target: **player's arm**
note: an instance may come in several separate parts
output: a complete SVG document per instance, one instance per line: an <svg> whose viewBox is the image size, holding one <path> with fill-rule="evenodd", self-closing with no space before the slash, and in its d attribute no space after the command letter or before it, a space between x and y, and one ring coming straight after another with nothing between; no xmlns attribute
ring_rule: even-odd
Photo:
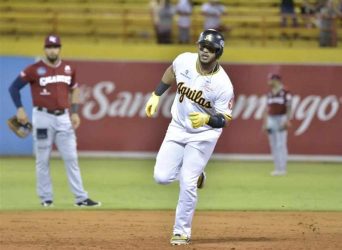
<svg viewBox="0 0 342 250"><path fill-rule="evenodd" d="M79 104L79 88L76 86L70 90L71 96L71 110L70 108L71 116L71 121L74 129L76 129L79 127L80 123L80 118L78 114Z"/></svg>
<svg viewBox="0 0 342 250"><path fill-rule="evenodd" d="M290 121L291 117L291 111L292 113L291 107L291 103L290 102L286 104L286 112L287 120Z"/></svg>
<svg viewBox="0 0 342 250"><path fill-rule="evenodd" d="M197 112L193 112L189 114L189 118L191 121L193 129L194 128L198 128L207 125L211 126L213 128L225 128L228 123L228 122L232 120L232 118L229 114L218 113L214 115L210 115L205 113Z"/></svg>
<svg viewBox="0 0 342 250"><path fill-rule="evenodd" d="M291 117L292 107L291 109L292 103L292 97L290 93L287 93L286 96L286 117L287 117L286 121L284 125L284 129L289 129L287 128L291 127Z"/></svg>
<svg viewBox="0 0 342 250"><path fill-rule="evenodd" d="M193 112L189 114L189 118L192 124L192 128L197 128L201 127L205 125L208 125L213 128L222 128L226 127L228 123L232 120L232 115L231 117L232 112L234 99L234 95L233 90L226 92L219 97L215 105L215 109L218 113L212 115L205 113L197 112Z"/></svg>
<svg viewBox="0 0 342 250"><path fill-rule="evenodd" d="M25 80L24 82L20 76L18 76L13 82L9 88L9 92L11 96L12 100L15 105L17 109L17 113L16 115L18 120L21 124L25 124L28 122L28 118L22 104L21 98L20 91L27 83Z"/></svg>
<svg viewBox="0 0 342 250"><path fill-rule="evenodd" d="M268 112L268 108L267 105L262 114L262 121L263 121L262 125L262 129L263 131L267 131L267 126Z"/></svg>
<svg viewBox="0 0 342 250"><path fill-rule="evenodd" d="M176 82L176 80L172 65L170 65L166 70L164 73L160 82L153 93L158 96L161 96L172 84Z"/></svg>
<svg viewBox="0 0 342 250"><path fill-rule="evenodd" d="M157 110L158 105L159 101L161 95L166 92L172 84L176 82L175 74L173 70L173 66L171 64L166 70L164 73L160 82L154 91L146 104L145 109L146 115L149 117L153 116L153 115Z"/></svg>

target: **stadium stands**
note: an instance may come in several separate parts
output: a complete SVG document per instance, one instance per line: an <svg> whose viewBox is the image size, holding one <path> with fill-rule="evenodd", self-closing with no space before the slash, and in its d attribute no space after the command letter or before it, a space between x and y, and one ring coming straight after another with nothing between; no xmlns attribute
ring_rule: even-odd
<svg viewBox="0 0 342 250"><path fill-rule="evenodd" d="M17 37L31 35L44 35L48 33L57 33L64 36L92 36L100 39L104 37L126 42L133 42L154 43L155 39L149 7L148 0L119 0L115 1L109 0L29 0L0 0L0 36L11 36ZM223 18L224 23L232 28L228 36L230 41L244 40L253 43L259 43L265 46L275 40L284 40L294 42L301 40L308 41L318 41L318 27L307 28L299 16L299 27L294 28L290 27L280 28L279 0L222 0L221 2L227 6L228 15ZM203 18L200 12L200 7L204 0L197 0L195 4L192 19L192 32L194 41L202 28ZM178 35L175 21L174 24L174 36ZM342 28L340 21L338 33L342 34Z"/></svg>

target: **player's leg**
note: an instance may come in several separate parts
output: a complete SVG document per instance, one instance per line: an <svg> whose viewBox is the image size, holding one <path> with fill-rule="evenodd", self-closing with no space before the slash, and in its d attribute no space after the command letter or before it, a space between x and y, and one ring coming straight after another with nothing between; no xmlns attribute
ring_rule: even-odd
<svg viewBox="0 0 342 250"><path fill-rule="evenodd" d="M182 167L181 168L179 177L180 187L180 191L178 203L176 211L176 215L174 229L174 234L179 234L188 236L190 239L191 235L191 229L192 221L195 209L197 202L197 182L198 178L204 170L205 167L215 147L217 140L210 142L206 141L200 142L195 142L187 144L185 148Z"/></svg>
<svg viewBox="0 0 342 250"><path fill-rule="evenodd" d="M287 132L283 127L286 120L286 115L280 115L282 116L277 116L276 121L277 126L277 130L275 132L275 152L277 160L277 175L285 175L286 173L287 150L286 142L287 136Z"/></svg>
<svg viewBox="0 0 342 250"><path fill-rule="evenodd" d="M279 158L277 152L277 133L276 131L272 131L268 133L268 137L270 148L271 153L273 158L274 166L274 173L278 171L280 171L279 162Z"/></svg>
<svg viewBox="0 0 342 250"><path fill-rule="evenodd" d="M33 109L32 117L33 129L33 133L34 149L36 161L36 171L37 189L37 193L41 200L42 204L47 201L53 201L53 191L51 178L50 173L50 155L54 139L55 133L53 126L54 121L52 116L46 113Z"/></svg>
<svg viewBox="0 0 342 250"><path fill-rule="evenodd" d="M157 155L154 170L154 178L157 183L162 184L168 184L176 180L178 176L183 159L185 145L172 140L169 136L166 136L163 142Z"/></svg>
<svg viewBox="0 0 342 250"><path fill-rule="evenodd" d="M279 150L280 164L280 168L283 173L286 173L287 169L287 160L288 156L287 141L287 130L282 130L284 131L280 131L278 136L279 138Z"/></svg>
<svg viewBox="0 0 342 250"><path fill-rule="evenodd" d="M286 173L286 168L287 150L285 145L284 147L284 140L287 138L283 137L286 135L286 131L275 131L273 134L273 142L272 149L275 161L275 171L270 174L277 176L278 175L285 175Z"/></svg>
<svg viewBox="0 0 342 250"><path fill-rule="evenodd" d="M276 151L276 137L275 132L277 129L277 124L276 120L274 116L268 116L267 119L267 124L268 138L270 149L272 156L274 164L274 171L270 174L273 174L278 171L277 170L278 161Z"/></svg>
<svg viewBox="0 0 342 250"><path fill-rule="evenodd" d="M76 203L81 202L88 198L88 193L84 190L83 185L81 174L78 162L77 150L76 139L75 133L70 121L69 114L66 114L58 117L58 131L56 134L56 145L64 161L70 188L75 197Z"/></svg>
<svg viewBox="0 0 342 250"><path fill-rule="evenodd" d="M283 152L282 145L282 138L281 134L283 131L283 127L284 119L286 119L286 116L282 115L278 115L274 116L269 116L271 126L271 130L269 134L269 140L272 154L274 161L275 168L273 172L270 174L275 175L283 175L284 173L282 169L282 161L283 155L282 157Z"/></svg>
<svg viewBox="0 0 342 250"><path fill-rule="evenodd" d="M280 162L280 166L282 173L286 174L287 168L288 149L287 148L287 130L283 128L283 124L285 124L287 120L287 116L286 115L282 115L280 119L281 129L279 132L279 139Z"/></svg>

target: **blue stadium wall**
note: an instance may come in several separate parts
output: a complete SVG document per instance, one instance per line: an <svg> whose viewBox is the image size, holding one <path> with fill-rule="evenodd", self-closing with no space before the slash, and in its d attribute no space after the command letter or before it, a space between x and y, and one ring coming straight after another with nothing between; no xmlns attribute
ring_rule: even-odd
<svg viewBox="0 0 342 250"><path fill-rule="evenodd" d="M0 102L0 155L33 155L32 135L28 136L27 138L23 139L18 138L15 134L11 132L6 123L7 119L16 114L16 109L14 105L11 100L8 89L10 85L20 72L20 71L30 64L34 62L34 57L22 57L4 56L0 56L0 91L1 95ZM29 85L27 86L21 91L22 101L24 106L31 121L32 102Z"/></svg>

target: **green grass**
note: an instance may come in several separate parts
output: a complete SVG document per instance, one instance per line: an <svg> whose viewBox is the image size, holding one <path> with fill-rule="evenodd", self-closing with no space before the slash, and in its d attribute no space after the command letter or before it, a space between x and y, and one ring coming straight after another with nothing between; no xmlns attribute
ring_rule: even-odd
<svg viewBox="0 0 342 250"><path fill-rule="evenodd" d="M211 161L206 170L208 178L205 188L199 192L198 210L272 210L287 211L291 210L322 211L342 211L342 166L337 164L319 163L300 163L290 162L288 169L289 175L282 177L271 177L269 173L273 167L272 162L247 162L225 161ZM154 160L129 160L107 159L95 159L81 158L80 163L84 185L91 198L102 201L103 205L100 209L175 209L178 197L178 182L165 186L156 184L152 178ZM35 192L35 175L34 158L0 158L0 210L29 210L44 209L39 206L39 201ZM73 196L69 190L63 162L54 158L51 162L54 188L54 195L55 209L78 209L73 206Z"/></svg>

